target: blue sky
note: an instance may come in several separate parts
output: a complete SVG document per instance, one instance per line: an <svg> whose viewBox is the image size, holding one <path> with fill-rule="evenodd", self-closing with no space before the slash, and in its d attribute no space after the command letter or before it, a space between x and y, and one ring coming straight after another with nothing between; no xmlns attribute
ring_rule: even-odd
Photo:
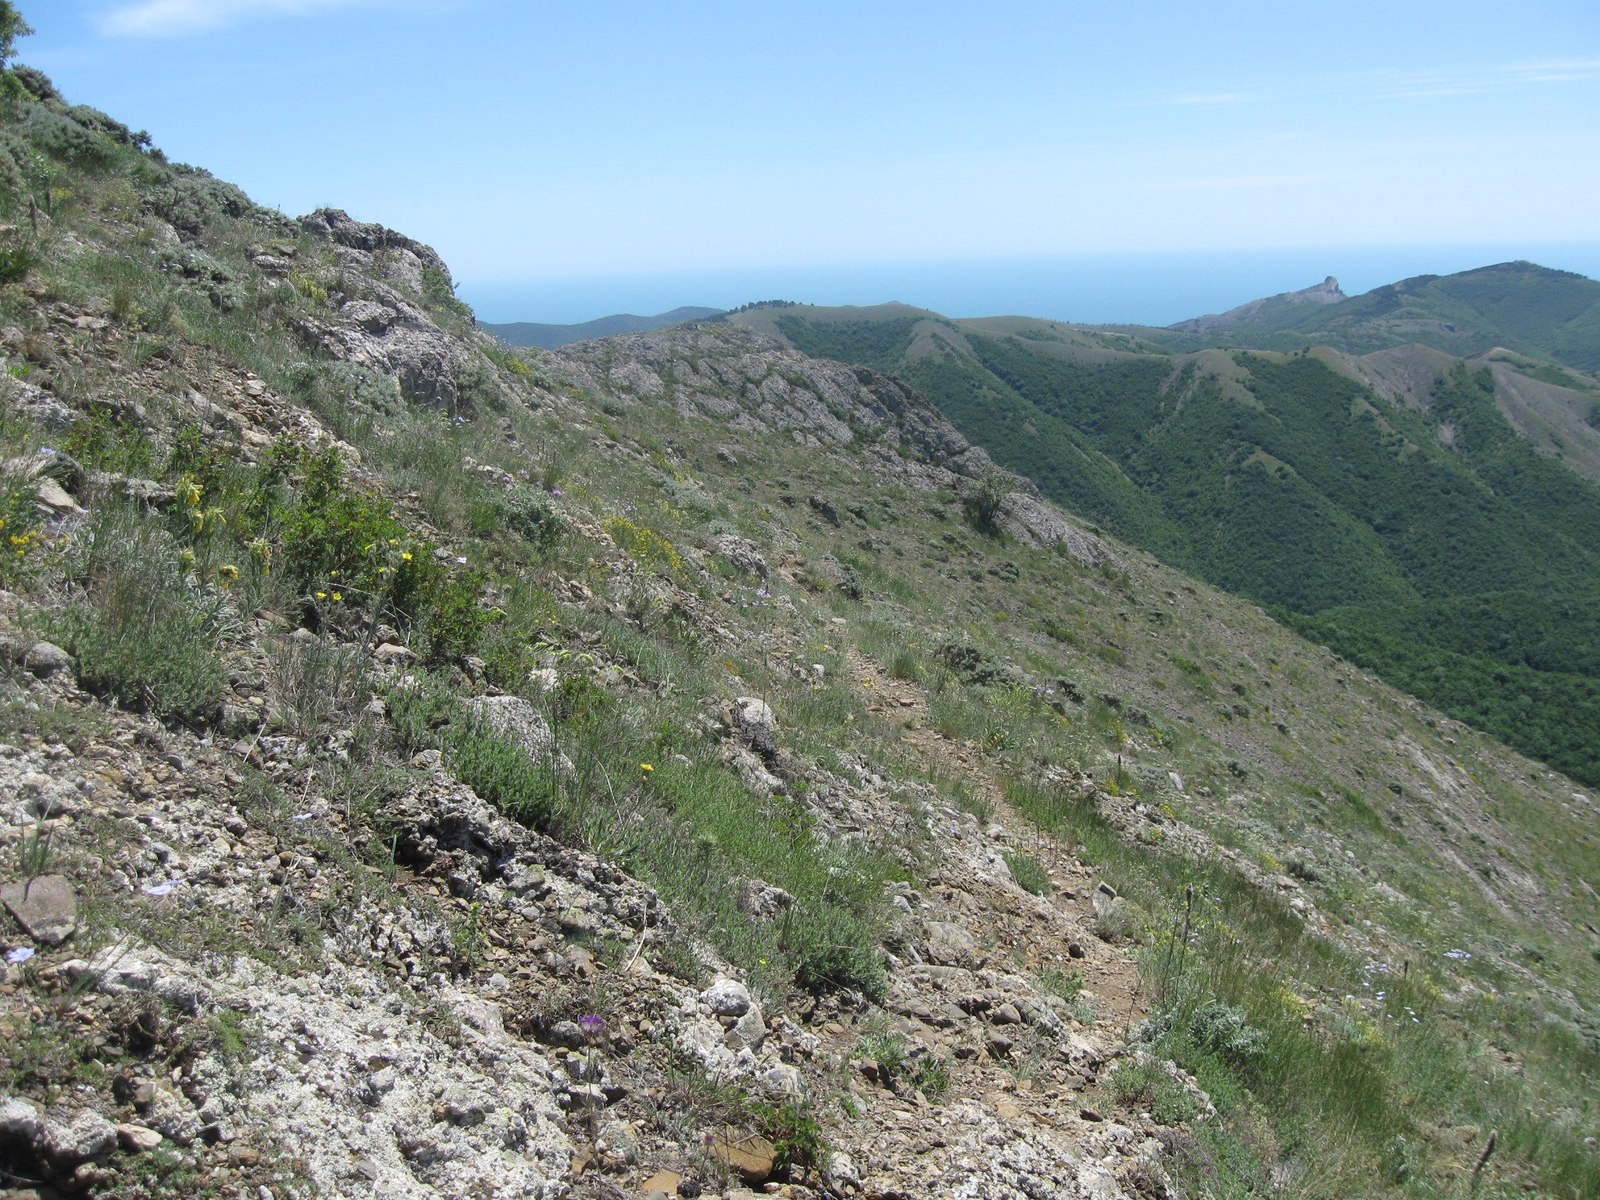
<svg viewBox="0 0 1600 1200"><path fill-rule="evenodd" d="M843 3L442 0L18 0L36 31L18 50L70 95L149 131L172 158L202 165L290 214L331 203L434 244L487 317L562 320L670 303L736 303L807 285L815 302L867 303L892 297L927 304L995 264L1126 260L1197 294L1193 272L1217 272L1215 309L1253 296L1225 265L1239 252L1285 263L1279 291L1365 264L1347 288L1385 283L1385 249L1399 273L1461 269L1478 250L1594 273L1600 261L1600 3L1402 0L1308 3L971 2L878 0ZM1127 320L1126 314L1040 311L1040 315ZM895 293L937 276L926 296ZM1145 280L1154 305L1163 282Z"/></svg>

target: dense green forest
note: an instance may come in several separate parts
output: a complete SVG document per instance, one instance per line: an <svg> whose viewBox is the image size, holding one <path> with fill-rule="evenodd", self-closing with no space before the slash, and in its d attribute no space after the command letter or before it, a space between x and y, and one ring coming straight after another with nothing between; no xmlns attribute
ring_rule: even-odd
<svg viewBox="0 0 1600 1200"><path fill-rule="evenodd" d="M912 317L870 321L819 321L787 314L776 318L775 324L783 334L813 357L858 364L884 371L894 371L909 346L920 318Z"/></svg>
<svg viewBox="0 0 1600 1200"><path fill-rule="evenodd" d="M1229 356L1232 372L1173 355L1132 355L1088 363L1019 338L965 330L963 348L933 330L916 356L906 356L918 319L850 322L785 317L782 331L808 353L894 370L926 394L972 439L1066 507L1208 581L1268 606L1296 628L1441 709L1588 783L1600 786L1600 489L1534 449L1499 412L1491 374L1459 366L1436 385L1425 410L1388 402L1310 355L1239 352Z"/></svg>

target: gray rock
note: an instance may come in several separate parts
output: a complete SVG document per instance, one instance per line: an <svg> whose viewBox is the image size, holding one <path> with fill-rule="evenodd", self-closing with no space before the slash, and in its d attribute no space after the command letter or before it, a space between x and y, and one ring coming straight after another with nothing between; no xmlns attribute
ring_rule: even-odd
<svg viewBox="0 0 1600 1200"><path fill-rule="evenodd" d="M81 506L55 479L41 478L36 485L37 501L57 515L83 512Z"/></svg>
<svg viewBox="0 0 1600 1200"><path fill-rule="evenodd" d="M42 1153L45 1141L46 1122L44 1116L32 1102L17 1097L0 1098L0 1137L9 1142L19 1143L33 1148L36 1153Z"/></svg>
<svg viewBox="0 0 1600 1200"><path fill-rule="evenodd" d="M76 896L69 882L60 875L46 875L5 885L0 891L0 900L29 936L48 946L60 946L76 931Z"/></svg>
<svg viewBox="0 0 1600 1200"><path fill-rule="evenodd" d="M228 736L236 738L254 731L260 727L262 720L262 711L251 706L228 702L221 705L219 724L221 731Z"/></svg>
<svg viewBox="0 0 1600 1200"><path fill-rule="evenodd" d="M341 315L354 322L370 334L382 334L389 330L395 322L397 315L396 310L372 301L362 300L353 300L343 306Z"/></svg>
<svg viewBox="0 0 1600 1200"><path fill-rule="evenodd" d="M742 572L765 579L769 572L768 565L755 543L733 534L722 534L712 539L711 548L734 567Z"/></svg>
<svg viewBox="0 0 1600 1200"><path fill-rule="evenodd" d="M85 1110L64 1118L52 1117L27 1100L11 1097L0 1102L0 1140L25 1145L37 1156L61 1166L71 1166L105 1154L118 1144L117 1128L97 1112Z"/></svg>
<svg viewBox="0 0 1600 1200"><path fill-rule="evenodd" d="M640 1150L638 1138L629 1124L618 1120L611 1120L602 1124L598 1131L597 1146L602 1152L606 1152L631 1165L638 1161Z"/></svg>
<svg viewBox="0 0 1600 1200"><path fill-rule="evenodd" d="M751 1050L759 1050L766 1037L766 1025L764 1016L758 1006L752 1003L751 1007L734 1024L732 1032L738 1035Z"/></svg>
<svg viewBox="0 0 1600 1200"><path fill-rule="evenodd" d="M71 671L73 664L72 657L62 648L45 640L34 644L26 653L23 660L23 666L30 673L39 678L47 678L64 671Z"/></svg>
<svg viewBox="0 0 1600 1200"><path fill-rule="evenodd" d="M547 1032L546 1039L550 1045L572 1049L580 1049L587 1045L588 1039L575 1021L563 1020L554 1024Z"/></svg>
<svg viewBox="0 0 1600 1200"><path fill-rule="evenodd" d="M976 940L963 926L947 922L927 922L926 927L926 938L923 949L924 956L932 963L943 966L969 968L977 965L981 960Z"/></svg>
<svg viewBox="0 0 1600 1200"><path fill-rule="evenodd" d="M467 706L470 712L490 730L519 747L532 758L542 759L548 756L554 745L553 737L543 717L531 703L517 696L486 696L472 699Z"/></svg>
<svg viewBox="0 0 1600 1200"><path fill-rule="evenodd" d="M753 1004L753 999L744 984L732 979L721 978L699 994L700 1001L716 1015L738 1018L749 1012Z"/></svg>
<svg viewBox="0 0 1600 1200"><path fill-rule="evenodd" d="M786 1099L800 1099L806 1091L803 1074L795 1067L785 1063L776 1063L767 1067L756 1076L757 1082L763 1090L774 1097Z"/></svg>
<svg viewBox="0 0 1600 1200"><path fill-rule="evenodd" d="M759 879L741 879L738 886L739 905L747 914L763 919L773 919L796 903L794 896L783 889Z"/></svg>
<svg viewBox="0 0 1600 1200"><path fill-rule="evenodd" d="M996 1024L1023 1024L1023 1015L1015 1004L1006 1001L993 1009L989 1015L991 1020Z"/></svg>
<svg viewBox="0 0 1600 1200"><path fill-rule="evenodd" d="M735 703L735 717L741 727L747 729L761 729L771 732L776 730L777 722L772 710L764 700L754 697L739 697Z"/></svg>

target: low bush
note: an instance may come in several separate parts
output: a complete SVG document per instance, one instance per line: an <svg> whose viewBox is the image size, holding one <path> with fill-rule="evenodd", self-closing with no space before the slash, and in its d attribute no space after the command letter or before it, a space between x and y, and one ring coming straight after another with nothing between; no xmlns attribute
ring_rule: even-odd
<svg viewBox="0 0 1600 1200"><path fill-rule="evenodd" d="M83 539L74 584L75 598L49 621L51 631L77 659L79 682L85 689L132 710L150 712L164 720L200 726L213 720L220 706L225 678L216 650L222 627L231 618L227 597L187 574L178 546L164 530L134 513L111 511Z"/></svg>

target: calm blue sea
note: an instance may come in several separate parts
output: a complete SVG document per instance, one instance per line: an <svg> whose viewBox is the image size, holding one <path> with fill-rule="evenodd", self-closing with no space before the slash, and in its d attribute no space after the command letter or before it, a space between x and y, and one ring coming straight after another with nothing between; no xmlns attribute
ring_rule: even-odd
<svg viewBox="0 0 1600 1200"><path fill-rule="evenodd" d="M1308 287L1333 274L1349 296L1418 274L1446 274L1518 258L1600 279L1600 244L1385 247L1059 256L1046 258L728 269L585 278L496 282L460 280L459 292L485 322L574 323L617 313L652 314L687 305L730 308L755 300L782 299L822 305L868 305L894 300L953 316L1024 315L1078 322L1166 325L1194 316L1222 311L1255 298Z"/></svg>

